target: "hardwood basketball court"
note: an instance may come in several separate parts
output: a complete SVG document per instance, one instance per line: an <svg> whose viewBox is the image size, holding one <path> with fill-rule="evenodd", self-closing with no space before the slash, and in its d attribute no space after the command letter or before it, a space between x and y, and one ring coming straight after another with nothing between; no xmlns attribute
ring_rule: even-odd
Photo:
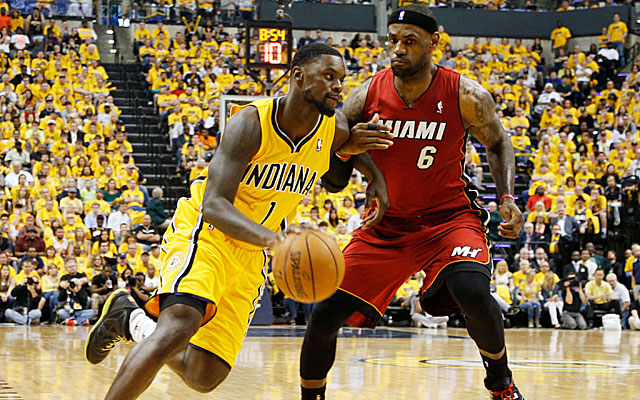
<svg viewBox="0 0 640 400"><path fill-rule="evenodd" d="M350 329L344 328L339 339L337 360L329 378L328 399L337 400L390 399L444 399L487 400L488 396L482 385L484 374L475 346L463 329L420 330L412 328ZM585 332L548 330L514 329L506 332L511 364L518 385L527 400L617 399L621 400L637 398L640 381L640 332L589 331ZM83 359L84 341L88 333L88 327L24 327L2 326L0 332L0 399L103 399L113 377L131 345L118 345L111 356L98 366L92 366ZM292 400L299 399L298 378L298 359L304 328L257 327L250 329L235 368L225 382L213 393L202 395L190 390L169 368L163 368L141 399L167 399Z"/></svg>

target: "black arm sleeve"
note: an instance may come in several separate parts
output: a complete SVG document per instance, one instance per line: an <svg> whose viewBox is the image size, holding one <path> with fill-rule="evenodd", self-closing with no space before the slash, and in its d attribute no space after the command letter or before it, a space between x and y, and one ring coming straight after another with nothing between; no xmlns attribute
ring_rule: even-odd
<svg viewBox="0 0 640 400"><path fill-rule="evenodd" d="M351 159L345 162L341 160L333 153L330 160L330 169L322 176L321 181L322 184L329 193L336 193L342 191L348 184L353 168L353 160Z"/></svg>

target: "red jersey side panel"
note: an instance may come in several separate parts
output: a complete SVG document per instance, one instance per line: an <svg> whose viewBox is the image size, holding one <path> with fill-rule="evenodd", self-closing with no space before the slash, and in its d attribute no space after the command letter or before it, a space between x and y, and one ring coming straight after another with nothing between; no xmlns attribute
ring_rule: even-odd
<svg viewBox="0 0 640 400"><path fill-rule="evenodd" d="M394 75L391 69L382 70L372 78L363 112L363 120L368 121L378 112L383 124L390 127L395 138L393 146L388 149L370 151L371 156L386 178L389 192L390 206L386 214L395 217L409 217L421 215L455 214L466 211L473 212L485 222L489 215L475 203L477 192L463 170L465 144L467 136L460 114L458 92L460 75L451 69L439 66L430 86L411 108L401 98L394 85Z"/></svg>

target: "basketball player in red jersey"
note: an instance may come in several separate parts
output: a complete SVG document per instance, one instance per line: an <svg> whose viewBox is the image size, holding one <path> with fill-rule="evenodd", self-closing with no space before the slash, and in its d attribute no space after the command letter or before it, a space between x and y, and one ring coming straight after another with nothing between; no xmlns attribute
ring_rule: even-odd
<svg viewBox="0 0 640 400"><path fill-rule="evenodd" d="M331 298L317 305L312 314L302 348L300 372L303 399L324 400L327 375L334 361L338 330L345 323L359 327L375 327L402 282L413 274L423 270L426 274L421 294L421 307L431 315L447 315L459 311L466 313L468 332L478 346L487 374L484 383L493 399L523 400L508 367L501 310L490 294L489 286L492 266L484 225L490 216L475 201L477 191L464 172L464 152L469 133L486 146L487 156L500 199L500 213L505 221L499 227L501 235L508 238L516 238L525 220L513 199L515 162L513 147L496 114L492 97L483 87L452 70L432 63L432 53L439 41L435 17L427 7L413 4L400 9L389 16L388 27L389 52L392 56L391 68L380 72L353 92L345 102L343 110L353 131L350 141L336 152L350 154L347 147L358 138L379 137L379 131L388 131L394 145L385 150L375 150L368 152L387 179L389 207L381 222L372 228L357 231L345 250L346 274L339 291Z"/></svg>

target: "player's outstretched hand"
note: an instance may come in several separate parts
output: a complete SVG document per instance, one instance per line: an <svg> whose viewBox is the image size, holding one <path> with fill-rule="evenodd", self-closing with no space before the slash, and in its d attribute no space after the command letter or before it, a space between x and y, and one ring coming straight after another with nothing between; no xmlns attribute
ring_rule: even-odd
<svg viewBox="0 0 640 400"><path fill-rule="evenodd" d="M501 216L505 221L501 223L498 228L500 235L506 238L517 238L521 230L524 223L524 218L520 210L515 203L513 199L509 198L505 198L502 202L499 212Z"/></svg>
<svg viewBox="0 0 640 400"><path fill-rule="evenodd" d="M386 182L382 179L371 181L367 187L365 205L365 214L366 216L363 220L362 228L367 229L375 225L380 222L389 206L389 202ZM373 201L375 201L373 208L372 207Z"/></svg>
<svg viewBox="0 0 640 400"><path fill-rule="evenodd" d="M351 134L347 142L338 149L338 153L342 155L355 155L363 153L369 150L378 149L384 150L393 145L393 136L389 132L391 128L385 125L378 123L381 121L377 112L370 121L366 123L357 123L351 130Z"/></svg>

